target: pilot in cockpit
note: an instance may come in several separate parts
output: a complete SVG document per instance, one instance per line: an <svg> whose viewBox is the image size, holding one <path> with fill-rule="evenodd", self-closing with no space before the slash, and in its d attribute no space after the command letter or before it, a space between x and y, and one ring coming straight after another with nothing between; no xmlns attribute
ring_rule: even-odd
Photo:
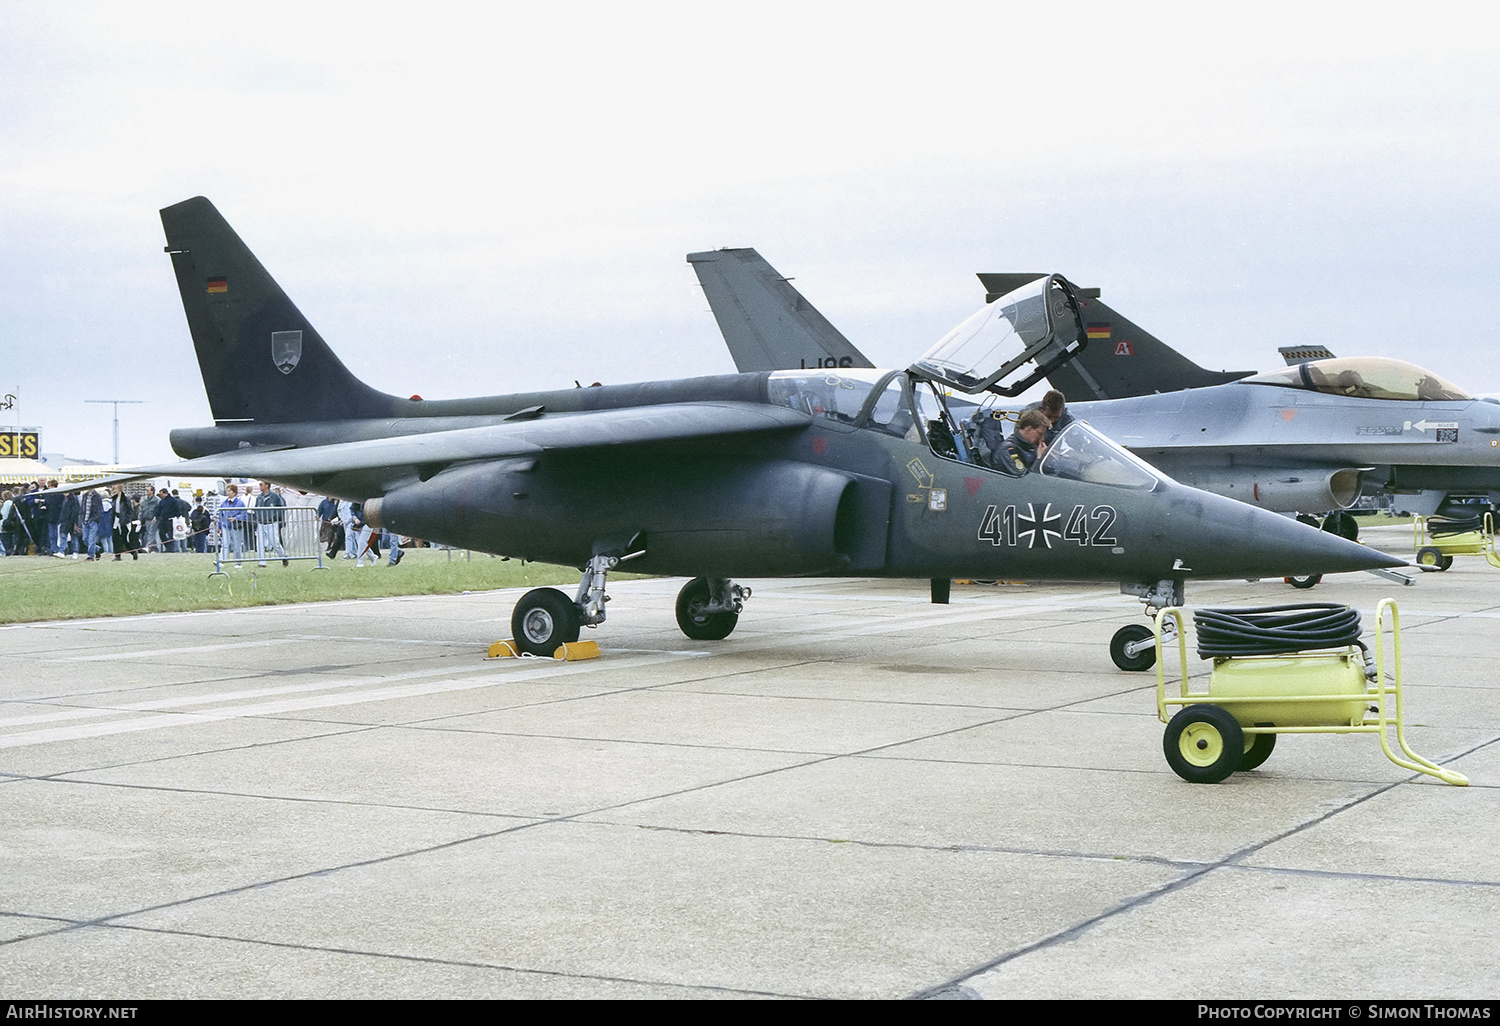
<svg viewBox="0 0 1500 1026"><path fill-rule="evenodd" d="M1051 423L1043 412L1037 409L1029 409L1022 412L1018 420L1016 429L1005 442L1003 453L1006 468L1020 475L1028 472L1045 453L1047 448L1046 435Z"/></svg>

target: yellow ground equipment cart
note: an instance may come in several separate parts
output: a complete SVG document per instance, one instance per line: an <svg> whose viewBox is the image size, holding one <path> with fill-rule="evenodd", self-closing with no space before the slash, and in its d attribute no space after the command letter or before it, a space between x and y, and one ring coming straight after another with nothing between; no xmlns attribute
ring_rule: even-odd
<svg viewBox="0 0 1500 1026"><path fill-rule="evenodd" d="M1413 517L1414 543L1417 563L1440 570L1449 569L1455 555L1483 555L1492 566L1500 567L1500 556L1495 551L1493 514L1486 512L1483 516L1463 519L1429 518L1419 515Z"/></svg>
<svg viewBox="0 0 1500 1026"><path fill-rule="evenodd" d="M1404 737L1399 611L1389 597L1379 603L1373 655L1360 640L1360 615L1350 607L1333 604L1306 604L1242 609L1202 609L1193 613L1199 655L1214 664L1205 690L1193 691L1189 684L1186 634L1180 607L1163 608L1156 617L1157 705L1159 719L1167 725L1163 742L1165 758L1179 776L1193 783L1218 783L1236 771L1258 768L1274 750L1277 735L1301 733L1377 734L1386 756L1397 765L1459 786L1468 785L1467 777L1416 756ZM1168 622L1174 623L1182 677L1178 694L1168 697L1162 653L1163 640L1174 636ZM1400 754L1393 750L1387 732L1393 726ZM1388 631L1392 658L1385 662ZM1169 719L1168 707L1181 707Z"/></svg>

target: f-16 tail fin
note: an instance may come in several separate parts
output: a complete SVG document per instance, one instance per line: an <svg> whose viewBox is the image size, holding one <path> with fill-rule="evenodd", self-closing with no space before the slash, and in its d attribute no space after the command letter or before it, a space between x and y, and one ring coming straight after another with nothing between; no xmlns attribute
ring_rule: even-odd
<svg viewBox="0 0 1500 1026"><path fill-rule="evenodd" d="M363 383L348 370L209 201L198 196L159 211L214 420L270 423L390 416L398 400Z"/></svg>
<svg viewBox="0 0 1500 1026"><path fill-rule="evenodd" d="M1121 398L1209 386L1234 381L1256 372L1207 371L1099 300L1100 289L1079 289L1080 308L1090 345L1072 361L1056 368L1048 374L1049 381L1072 401ZM1043 274L979 274L990 302Z"/></svg>
<svg viewBox="0 0 1500 1026"><path fill-rule="evenodd" d="M691 253L687 257L700 281L738 370L742 373L810 367L872 368L873 364L752 248Z"/></svg>

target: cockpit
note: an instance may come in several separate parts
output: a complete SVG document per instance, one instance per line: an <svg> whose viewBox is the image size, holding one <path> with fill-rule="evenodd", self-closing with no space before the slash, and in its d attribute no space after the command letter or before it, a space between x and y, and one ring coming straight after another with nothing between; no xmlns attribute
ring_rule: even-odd
<svg viewBox="0 0 1500 1026"><path fill-rule="evenodd" d="M1243 379L1245 383L1302 389L1331 395L1386 400L1427 401L1461 401L1475 398L1456 385L1418 366L1398 359L1379 357L1358 357L1317 360Z"/></svg>
<svg viewBox="0 0 1500 1026"><path fill-rule="evenodd" d="M806 413L833 430L869 429L929 447L936 456L1013 477L1028 473L1130 489L1152 490L1161 478L1160 473L1081 421L1072 423L1055 433L1039 457L1019 465L1006 456L1006 432L1016 415L995 407L997 396L1016 396L1086 344L1075 291L1060 275L1037 278L995 301L951 331L905 372L839 368L774 371L767 376L767 401ZM1036 366L1012 381L1028 361Z"/></svg>
<svg viewBox="0 0 1500 1026"><path fill-rule="evenodd" d="M768 400L811 415L828 427L845 430L868 429L928 446L937 456L997 473L1018 477L1018 472L993 451L994 439L983 438L978 426L986 418L999 414L995 423L1007 425L1015 417L991 405L953 394L907 372L857 369L777 371L767 376ZM1085 423L1074 421L1054 437L1031 471L1046 476L1143 491L1153 490L1163 475Z"/></svg>

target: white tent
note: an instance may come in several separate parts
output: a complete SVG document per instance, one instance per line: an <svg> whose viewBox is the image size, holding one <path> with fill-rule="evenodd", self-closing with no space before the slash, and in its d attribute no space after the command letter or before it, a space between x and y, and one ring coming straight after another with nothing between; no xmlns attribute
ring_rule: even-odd
<svg viewBox="0 0 1500 1026"><path fill-rule="evenodd" d="M38 479L61 479L58 469L31 459L23 458L0 458L0 484L23 484L32 482Z"/></svg>

